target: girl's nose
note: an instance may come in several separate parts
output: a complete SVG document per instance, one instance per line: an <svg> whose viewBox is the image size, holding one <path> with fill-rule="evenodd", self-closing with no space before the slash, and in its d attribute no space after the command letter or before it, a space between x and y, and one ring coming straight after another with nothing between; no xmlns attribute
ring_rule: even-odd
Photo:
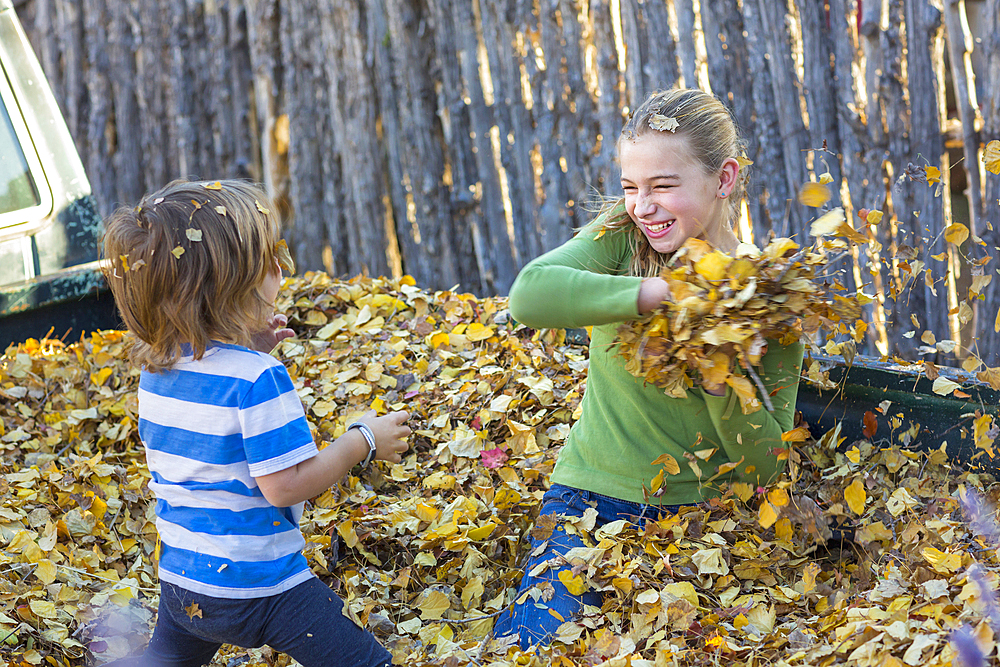
<svg viewBox="0 0 1000 667"><path fill-rule="evenodd" d="M655 206L649 194L650 193L644 193L640 191L637 195L634 209L636 215L643 217L654 212Z"/></svg>

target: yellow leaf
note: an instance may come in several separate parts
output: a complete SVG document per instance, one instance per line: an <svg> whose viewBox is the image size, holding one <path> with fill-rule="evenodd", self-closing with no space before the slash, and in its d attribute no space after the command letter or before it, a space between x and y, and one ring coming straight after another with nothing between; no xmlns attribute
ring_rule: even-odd
<svg viewBox="0 0 1000 667"><path fill-rule="evenodd" d="M492 337L494 333L494 329L483 325L477 322L470 325L465 332L469 340L476 342L486 340Z"/></svg>
<svg viewBox="0 0 1000 667"><path fill-rule="evenodd" d="M883 217L883 212L876 210L870 210L866 216L866 220L870 225L875 225L879 223Z"/></svg>
<svg viewBox="0 0 1000 667"><path fill-rule="evenodd" d="M222 190L222 185L220 181L215 181L215 182L207 184L204 187L209 190Z"/></svg>
<svg viewBox="0 0 1000 667"><path fill-rule="evenodd" d="M587 585L581 576L572 574L572 570L565 569L558 572L558 578L566 587L570 594L578 596L581 595L587 591Z"/></svg>
<svg viewBox="0 0 1000 667"><path fill-rule="evenodd" d="M346 545L350 548L354 548L359 542L359 538L354 529L353 524L353 520L349 519L340 523L337 527L337 531L343 539Z"/></svg>
<svg viewBox="0 0 1000 667"><path fill-rule="evenodd" d="M846 220L843 209L838 207L826 212L812 223L810 230L811 235L820 237L832 235L837 233L842 223Z"/></svg>
<svg viewBox="0 0 1000 667"><path fill-rule="evenodd" d="M200 242L203 237L203 233L201 229L193 228L185 228L185 234L188 239L193 242Z"/></svg>
<svg viewBox="0 0 1000 667"><path fill-rule="evenodd" d="M57 611L53 602L46 600L31 600L29 606L32 612L39 617L44 618L53 619L57 617Z"/></svg>
<svg viewBox="0 0 1000 667"><path fill-rule="evenodd" d="M758 522L764 529L771 527L777 520L778 516L773 506L766 500L761 502L758 514Z"/></svg>
<svg viewBox="0 0 1000 667"><path fill-rule="evenodd" d="M723 555L721 548L711 548L709 549L700 549L691 554L691 560L698 568L698 573L701 575L712 574L725 575L729 574L730 569Z"/></svg>
<svg viewBox="0 0 1000 667"><path fill-rule="evenodd" d="M185 253L185 249L181 246L177 245L172 251L171 249L171 253L178 259Z"/></svg>
<svg viewBox="0 0 1000 667"><path fill-rule="evenodd" d="M941 178L941 173L938 167L932 166L926 166L925 171L928 185L931 185L940 182Z"/></svg>
<svg viewBox="0 0 1000 667"><path fill-rule="evenodd" d="M804 593L808 593L815 589L815 584L816 576L821 572L821 568L815 563L809 563L804 569L802 578L803 590Z"/></svg>
<svg viewBox="0 0 1000 667"><path fill-rule="evenodd" d="M851 484L844 490L844 497L850 509L859 516L863 514L865 510L865 504L867 497L863 484L859 478L855 478Z"/></svg>
<svg viewBox="0 0 1000 667"><path fill-rule="evenodd" d="M90 378L93 384L97 386L102 386L113 373L113 369L110 367L101 368L97 373L91 373Z"/></svg>
<svg viewBox="0 0 1000 667"><path fill-rule="evenodd" d="M473 540L481 540L486 538L494 531L498 524L491 522L489 522L468 531L468 537Z"/></svg>
<svg viewBox="0 0 1000 667"><path fill-rule="evenodd" d="M808 429L800 426L782 433L781 438L782 442L802 442L808 439L811 435Z"/></svg>
<svg viewBox="0 0 1000 667"><path fill-rule="evenodd" d="M674 457L668 453L664 453L657 457L652 463L652 465L662 465L666 473L670 475L676 475L680 473L680 468L678 463Z"/></svg>
<svg viewBox="0 0 1000 667"><path fill-rule="evenodd" d="M945 238L948 242L956 245L960 245L968 239L969 235L969 230L967 226L961 223L953 223L945 228L944 233Z"/></svg>
<svg viewBox="0 0 1000 667"><path fill-rule="evenodd" d="M55 579L57 575L57 567L54 563L47 559L43 559L37 563L34 573L36 577L46 585L51 584Z"/></svg>
<svg viewBox="0 0 1000 667"><path fill-rule="evenodd" d="M991 140L986 146L983 157L987 170L994 174L1000 174L1000 140Z"/></svg>
<svg viewBox="0 0 1000 667"><path fill-rule="evenodd" d="M695 263L694 268L696 272L708 280L713 281L721 280L726 277L728 265L732 262L732 258L720 252L716 251L707 254L702 257Z"/></svg>
<svg viewBox="0 0 1000 667"><path fill-rule="evenodd" d="M933 392L939 395L946 396L952 393L955 389L959 389L961 385L942 376L940 376L934 380L932 387Z"/></svg>
<svg viewBox="0 0 1000 667"><path fill-rule="evenodd" d="M225 206L219 205L214 208L214 211L221 216L226 216L227 214L227 210Z"/></svg>
<svg viewBox="0 0 1000 667"><path fill-rule="evenodd" d="M971 355L962 362L962 368L967 372L976 372L982 365L981 361L977 356Z"/></svg>
<svg viewBox="0 0 1000 667"><path fill-rule="evenodd" d="M789 503L789 497L786 491L781 488L773 488L768 494L768 501L775 507L783 507Z"/></svg>
<svg viewBox="0 0 1000 667"><path fill-rule="evenodd" d="M818 207L822 206L829 201L831 197L830 190L825 184L814 182L807 182L801 188L798 194L798 201L804 205L811 207Z"/></svg>
<svg viewBox="0 0 1000 667"><path fill-rule="evenodd" d="M853 446L852 448L845 453L846 457L852 462L856 464L860 462L860 451L857 446Z"/></svg>
<svg viewBox="0 0 1000 667"><path fill-rule="evenodd" d="M450 341L450 335L446 332L437 332L431 336L430 343L431 347L435 348L435 349L443 345L447 345Z"/></svg>
<svg viewBox="0 0 1000 667"><path fill-rule="evenodd" d="M990 433L994 432L992 415L988 414L984 414L974 420L974 434L975 446L988 452L991 458L994 456L993 445L996 436Z"/></svg>
<svg viewBox="0 0 1000 667"><path fill-rule="evenodd" d="M422 598L417 607L420 609L420 617L424 620L431 620L440 619L451 606L449 598L443 592L433 589L428 589L422 594Z"/></svg>
<svg viewBox="0 0 1000 667"><path fill-rule="evenodd" d="M682 599L697 607L699 603L697 591L691 582L684 581L668 584L663 587L663 591L668 595L668 599L673 598Z"/></svg>
<svg viewBox="0 0 1000 667"><path fill-rule="evenodd" d="M962 557L960 553L943 552L933 547L926 547L921 550L921 554L933 568L936 571L942 574L952 574L962 566Z"/></svg>
<svg viewBox="0 0 1000 667"><path fill-rule="evenodd" d="M255 204L258 211L264 215L269 215L270 211L262 205L259 201L255 199Z"/></svg>
<svg viewBox="0 0 1000 667"><path fill-rule="evenodd" d="M650 484L650 491L655 494L659 491L662 486L664 479L664 470L661 468L651 481Z"/></svg>
<svg viewBox="0 0 1000 667"><path fill-rule="evenodd" d="M283 238L275 243L273 251L276 260L281 268L290 274L295 274L295 265L290 253L287 243Z"/></svg>

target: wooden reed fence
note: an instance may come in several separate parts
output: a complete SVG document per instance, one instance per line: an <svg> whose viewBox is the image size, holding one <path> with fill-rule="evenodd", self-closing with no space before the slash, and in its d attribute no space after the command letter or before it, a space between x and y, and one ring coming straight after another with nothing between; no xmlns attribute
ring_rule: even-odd
<svg viewBox="0 0 1000 667"><path fill-rule="evenodd" d="M985 141L1000 137L1000 0L48 0L22 0L16 6L60 102L105 213L176 177L249 177L263 182L282 203L291 247L301 267L340 274L411 274L424 286L504 294L523 263L562 242L589 220L595 194L617 192L614 143L628 111L654 89L691 85L714 91L732 107L746 135L753 166L746 214L755 239L791 234L803 241L815 211L797 202L802 183L828 172L850 220L861 207L885 211L869 246L844 263L847 284L877 298L866 314L870 327L863 351L914 355L924 328L958 341L996 359L1000 338L993 332L1000 278L988 285L983 299L966 298L971 274L995 272L996 262L976 265L1000 246L1000 177L984 172L980 155ZM947 245L940 232L952 221L964 221L985 244ZM941 168L940 184L927 185L925 166Z"/></svg>

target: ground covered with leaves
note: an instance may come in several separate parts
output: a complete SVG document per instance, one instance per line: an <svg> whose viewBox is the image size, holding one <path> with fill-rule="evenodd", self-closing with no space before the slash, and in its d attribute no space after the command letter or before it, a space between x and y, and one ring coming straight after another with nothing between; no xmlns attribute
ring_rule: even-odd
<svg viewBox="0 0 1000 667"><path fill-rule="evenodd" d="M895 434L873 442L843 443L835 431L814 442L801 431L789 437L788 476L772 489L721 489L721 497L667 519L637 527L616 522L595 530L590 516L569 528L587 535L592 547L574 553L569 587L605 591L604 607L564 623L551 644L525 652L488 637L495 615L514 598L529 530L552 530L547 522L533 528L550 469L575 417L586 384L587 350L558 331L535 332L511 322L504 300L422 290L410 281L359 278L343 283L318 272L286 281L278 306L299 334L275 350L294 378L319 443L331 440L362 412L403 408L413 412L411 450L402 462L351 476L309 504L302 521L310 564L393 653L398 665L719 665L923 665L950 664L959 654L995 658L997 555L994 478L952 466L943 450L920 453L900 448ZM127 364L121 333L101 331L73 344L28 341L0 356L0 655L12 665L95 665L143 648L153 626L157 601L156 534L147 470L136 432L136 370ZM212 665L288 665L289 659L265 649L224 648ZM838 540L843 525L854 525L854 542Z"/></svg>

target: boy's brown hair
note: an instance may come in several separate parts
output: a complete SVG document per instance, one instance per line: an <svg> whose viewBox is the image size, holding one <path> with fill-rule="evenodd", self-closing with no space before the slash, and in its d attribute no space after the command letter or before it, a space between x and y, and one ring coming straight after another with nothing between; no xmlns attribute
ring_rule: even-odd
<svg viewBox="0 0 1000 667"><path fill-rule="evenodd" d="M120 208L105 221L103 252L108 262L104 271L125 324L133 335L131 354L133 362L154 373L170 367L183 354L182 345L189 344L196 359L202 357L211 340L248 345L254 333L262 329L273 312L258 290L276 261L276 246L280 238L280 227L272 205L262 189L245 182L231 180L211 182L173 181L161 189L145 196L136 208Z"/></svg>

